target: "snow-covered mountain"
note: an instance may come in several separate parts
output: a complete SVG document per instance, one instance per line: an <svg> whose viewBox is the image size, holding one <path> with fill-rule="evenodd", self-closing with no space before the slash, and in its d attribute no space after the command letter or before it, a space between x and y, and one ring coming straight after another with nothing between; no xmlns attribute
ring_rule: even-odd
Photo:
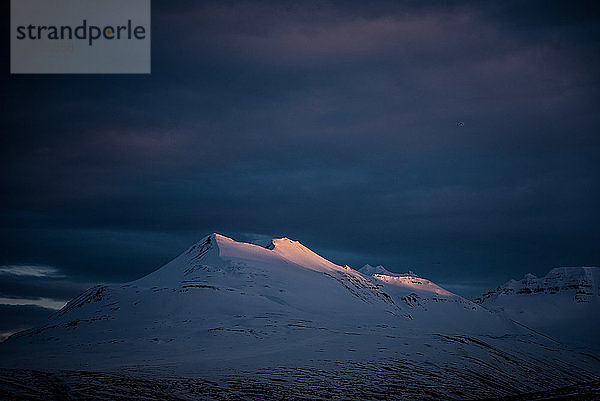
<svg viewBox="0 0 600 401"><path fill-rule="evenodd" d="M527 274L522 280L512 280L478 298L476 302L490 310L501 312L517 321L556 339L573 345L590 346L600 350L600 267L559 267L551 270L546 276L539 278L532 274Z"/></svg>
<svg viewBox="0 0 600 401"><path fill-rule="evenodd" d="M376 274L377 274L389 276L402 276L402 274L394 273L391 272L387 270L384 266L380 265L376 266L371 266L370 264L366 264L361 268L357 270L363 275L372 276ZM410 273L408 273L404 275L409 275L413 272L408 272ZM416 276L416 273L411 275Z"/></svg>
<svg viewBox="0 0 600 401"><path fill-rule="evenodd" d="M317 396L356 398L439 398L446 399L494 396L541 390L599 379L600 361L592 355L573 352L557 343L411 273L393 274L381 267L366 266L359 271L332 263L299 243L286 238L274 239L266 246L238 242L218 234L212 234L195 244L168 264L141 279L123 285L97 286L71 301L42 327L15 334L0 346L0 366L25 368L106 371L157 377L180 376L200 378L244 387L251 383L262 388L279 388L285 398Z"/></svg>

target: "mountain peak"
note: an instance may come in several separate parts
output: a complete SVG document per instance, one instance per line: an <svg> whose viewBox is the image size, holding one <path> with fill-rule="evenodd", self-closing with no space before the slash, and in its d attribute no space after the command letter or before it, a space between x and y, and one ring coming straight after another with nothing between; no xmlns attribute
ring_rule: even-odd
<svg viewBox="0 0 600 401"><path fill-rule="evenodd" d="M199 241L190 247L186 253L188 254L195 250L199 250L211 248L215 247L218 249L223 245L236 243L238 242L233 239L223 235L216 232L214 232L204 237Z"/></svg>
<svg viewBox="0 0 600 401"><path fill-rule="evenodd" d="M600 267L557 267L549 271L545 276L537 277L531 274L526 274L521 280L512 280L482 295L476 302L493 311L500 311L509 317L559 340L574 344L594 344L599 347L600 325L597 318L600 304Z"/></svg>
<svg viewBox="0 0 600 401"><path fill-rule="evenodd" d="M292 240L284 236L283 238L273 239L270 246L268 248L287 260L302 266L311 266L312 269L317 270L339 270L344 268L339 266L319 255L298 241Z"/></svg>
<svg viewBox="0 0 600 401"><path fill-rule="evenodd" d="M394 277L419 277L415 272L411 271L404 273L395 273L391 272L381 265L375 266L369 264L365 264L362 268L358 269L358 272L362 274L367 276L380 275L384 275Z"/></svg>
<svg viewBox="0 0 600 401"><path fill-rule="evenodd" d="M544 277L538 277L528 272L521 280L511 280L502 287L513 287L518 286L523 287L527 286L532 287L542 287L546 286L550 283L555 286L564 286L571 282L581 282L594 281L594 278L600 274L600 268L596 267L558 267L551 269Z"/></svg>
<svg viewBox="0 0 600 401"><path fill-rule="evenodd" d="M291 242L293 243L294 241L286 237L281 237L283 238L272 238L269 240L268 241L268 246L265 247L269 248L274 248L276 243L281 242Z"/></svg>
<svg viewBox="0 0 600 401"><path fill-rule="evenodd" d="M223 240L230 241L234 241L234 240L228 237L216 232L213 232L202 239L200 242L201 243L208 239L209 239L213 241L219 241Z"/></svg>
<svg viewBox="0 0 600 401"><path fill-rule="evenodd" d="M364 275L371 276L375 274L378 274L391 276L395 276L395 273L388 271L385 267L381 265L375 266L369 265L371 264L366 264L361 268L357 270Z"/></svg>
<svg viewBox="0 0 600 401"><path fill-rule="evenodd" d="M596 267L559 267L551 269L544 277L537 277L530 273L526 274L521 280L510 280L496 289L488 292L478 299L480 303L487 302L489 299L508 296L518 296L568 294L577 302L585 302L596 294L597 288L600 288L600 268Z"/></svg>
<svg viewBox="0 0 600 401"><path fill-rule="evenodd" d="M215 244L220 240L222 239L231 240L231 239L216 232L211 233L205 236L200 240L193 244L189 249L194 249L203 245L204 244Z"/></svg>

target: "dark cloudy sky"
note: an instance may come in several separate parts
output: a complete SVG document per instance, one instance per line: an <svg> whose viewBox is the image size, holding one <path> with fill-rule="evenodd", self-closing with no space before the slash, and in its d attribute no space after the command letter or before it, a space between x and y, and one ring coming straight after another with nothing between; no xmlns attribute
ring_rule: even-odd
<svg viewBox="0 0 600 401"><path fill-rule="evenodd" d="M3 326L22 326L24 313L38 320L50 302L67 299L91 283L130 281L157 268L213 230L240 240L279 236L293 237L341 265L383 264L393 271L412 270L468 297L529 272L539 275L558 265L600 265L600 10L594 2L509 1L367 2L214 2L152 1L152 74L148 76L10 76L7 27L3 45L1 114L0 297ZM4 27L8 26L8 6L5 2ZM26 299L30 306L9 305Z"/></svg>

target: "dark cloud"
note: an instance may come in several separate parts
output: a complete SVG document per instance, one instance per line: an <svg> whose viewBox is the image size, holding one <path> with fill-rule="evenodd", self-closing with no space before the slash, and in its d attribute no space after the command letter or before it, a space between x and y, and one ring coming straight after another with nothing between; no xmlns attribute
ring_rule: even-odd
<svg viewBox="0 0 600 401"><path fill-rule="evenodd" d="M0 212L2 218L0 264L37 264L59 266L66 277L43 281L29 278L8 281L0 277L3 292L24 296L66 297L81 282L131 280L158 268L203 235L215 230L242 240L285 235L299 240L341 264L384 264L394 271L412 270L458 289L496 285L530 271L539 275L557 265L600 264L600 218L597 208L600 186L600 120L599 105L600 30L598 6L591 2L479 2L461 1L399 2L174 2L153 5L153 72L151 76L11 76L5 72L1 78L6 94L0 101L3 112L0 154L2 158Z"/></svg>
<svg viewBox="0 0 600 401"><path fill-rule="evenodd" d="M64 278L56 277L40 277L23 275L5 274L0 274L0 298L7 298L31 300L36 300L42 298L60 301L68 301L95 284L86 282L75 282Z"/></svg>

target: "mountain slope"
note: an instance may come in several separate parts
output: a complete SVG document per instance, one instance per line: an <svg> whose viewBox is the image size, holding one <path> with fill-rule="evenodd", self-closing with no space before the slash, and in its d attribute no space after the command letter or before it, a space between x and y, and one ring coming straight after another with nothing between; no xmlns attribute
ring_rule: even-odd
<svg viewBox="0 0 600 401"><path fill-rule="evenodd" d="M575 353L504 318L414 275L389 275L384 270L359 272L330 262L299 243L285 238L274 240L266 247L238 242L218 234L212 234L191 247L171 262L149 275L127 284L94 287L70 302L42 327L16 334L0 346L0 366L25 368L85 370L136 373L158 377L177 375L245 385L250 382L262 386L275 381L299 394L320 387L324 393L366 395L416 399L432 397L448 399L493 396L548 389L598 379L599 362L595 357Z"/></svg>
<svg viewBox="0 0 600 401"><path fill-rule="evenodd" d="M486 332L497 329L501 331L506 329L506 323L485 309L471 301L445 290L429 280L419 277L412 272L403 274L391 273L382 266L374 267L367 265L357 270L379 289L390 296L397 302L409 307L409 316L417 321L420 327L424 329L435 327L448 331L450 330L459 331Z"/></svg>
<svg viewBox="0 0 600 401"><path fill-rule="evenodd" d="M561 341L574 345L593 347L600 351L600 267L562 267L552 269L546 276L539 278L529 273L522 280L512 280L494 290L490 291L477 300L477 303L491 310L498 311L515 320Z"/></svg>

